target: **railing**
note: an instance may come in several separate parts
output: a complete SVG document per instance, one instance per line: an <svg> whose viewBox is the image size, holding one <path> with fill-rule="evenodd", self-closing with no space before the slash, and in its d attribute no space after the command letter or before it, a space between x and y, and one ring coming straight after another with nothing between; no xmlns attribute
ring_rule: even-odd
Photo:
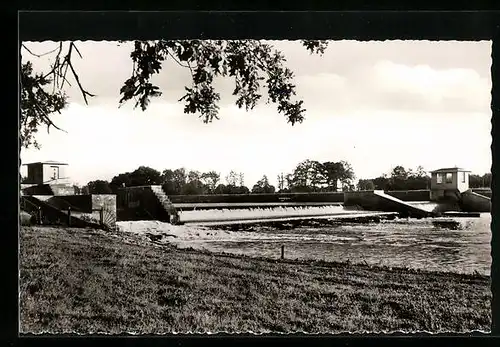
<svg viewBox="0 0 500 347"><path fill-rule="evenodd" d="M70 209L77 212L85 213L85 211L80 208L77 207L73 205L67 201L59 198L58 201L62 202L63 205L68 208L72 208ZM49 204L51 204L49 200L53 198L49 198L46 202ZM58 207L52 204L53 206L57 208Z"/></svg>
<svg viewBox="0 0 500 347"><path fill-rule="evenodd" d="M26 202L27 202L33 207L38 210L40 207L32 202L28 200L23 197L21 197L21 206L24 208L26 208Z"/></svg>
<svg viewBox="0 0 500 347"><path fill-rule="evenodd" d="M97 223L93 223L82 218L76 216L72 216L73 210L69 205L67 210L63 211L52 205L44 201L40 200L40 205L37 204L27 199L22 197L21 200L21 205L25 210L28 203L31 208L31 213L35 212L36 214L37 223L42 226L44 219L43 208L41 207L50 208L54 211L58 211L62 218L66 214L66 224L71 227L72 223L72 218L76 218L76 219L89 225L97 226L98 225L104 228L108 229L108 227L104 222L104 209L103 207L91 209L91 212L99 211L99 220Z"/></svg>

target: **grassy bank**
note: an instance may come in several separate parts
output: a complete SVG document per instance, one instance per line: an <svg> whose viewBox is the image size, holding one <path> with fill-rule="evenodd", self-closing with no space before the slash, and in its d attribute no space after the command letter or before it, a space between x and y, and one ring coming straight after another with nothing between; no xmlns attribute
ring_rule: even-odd
<svg viewBox="0 0 500 347"><path fill-rule="evenodd" d="M195 332L296 332L389 331L399 330L454 331L489 330L491 321L489 276L421 272L344 264L279 261L213 254L157 245L135 236L123 236L90 229L73 229L42 227L22 227L20 235L20 326L22 332L105 332L112 333L131 332L146 333Z"/></svg>

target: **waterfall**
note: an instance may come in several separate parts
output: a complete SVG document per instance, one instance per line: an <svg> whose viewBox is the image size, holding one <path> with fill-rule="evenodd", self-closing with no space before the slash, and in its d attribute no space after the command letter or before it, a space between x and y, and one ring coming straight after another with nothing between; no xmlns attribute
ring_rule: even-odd
<svg viewBox="0 0 500 347"><path fill-rule="evenodd" d="M289 207L277 206L268 206L249 208L240 208L236 209L218 208L203 210L195 210L179 212L181 222L186 223L213 222L222 221L255 220L262 220L281 219L303 217L325 217L338 215L340 214L355 213L355 211L346 210L342 205L338 204L327 206L293 206Z"/></svg>

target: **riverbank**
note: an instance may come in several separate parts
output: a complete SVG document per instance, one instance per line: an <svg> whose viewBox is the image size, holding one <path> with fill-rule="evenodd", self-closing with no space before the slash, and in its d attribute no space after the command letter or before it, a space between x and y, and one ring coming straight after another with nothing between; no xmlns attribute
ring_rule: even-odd
<svg viewBox="0 0 500 347"><path fill-rule="evenodd" d="M20 332L87 333L105 332L109 333L236 332L309 332L336 333L340 332L445 331L462 332L476 330L489 331L491 322L489 277L481 275L464 275L337 263L262 259L178 249L170 245L152 242L147 236L128 233L113 233L90 229L39 227L21 227L20 236Z"/></svg>

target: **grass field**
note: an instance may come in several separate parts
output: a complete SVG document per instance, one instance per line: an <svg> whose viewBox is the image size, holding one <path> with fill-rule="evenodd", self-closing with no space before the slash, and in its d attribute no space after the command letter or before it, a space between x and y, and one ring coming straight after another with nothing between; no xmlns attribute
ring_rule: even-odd
<svg viewBox="0 0 500 347"><path fill-rule="evenodd" d="M180 250L168 245L157 245L138 236L124 235L89 229L40 227L22 227L20 233L20 329L22 333L63 332L89 333L94 332L120 333L125 332L148 333L195 332L312 332L335 333L347 331L446 331L461 332L475 330L489 331L491 320L490 302L491 297L489 276L423 272L404 269L392 269L350 264L269 260L226 255L190 250Z"/></svg>

